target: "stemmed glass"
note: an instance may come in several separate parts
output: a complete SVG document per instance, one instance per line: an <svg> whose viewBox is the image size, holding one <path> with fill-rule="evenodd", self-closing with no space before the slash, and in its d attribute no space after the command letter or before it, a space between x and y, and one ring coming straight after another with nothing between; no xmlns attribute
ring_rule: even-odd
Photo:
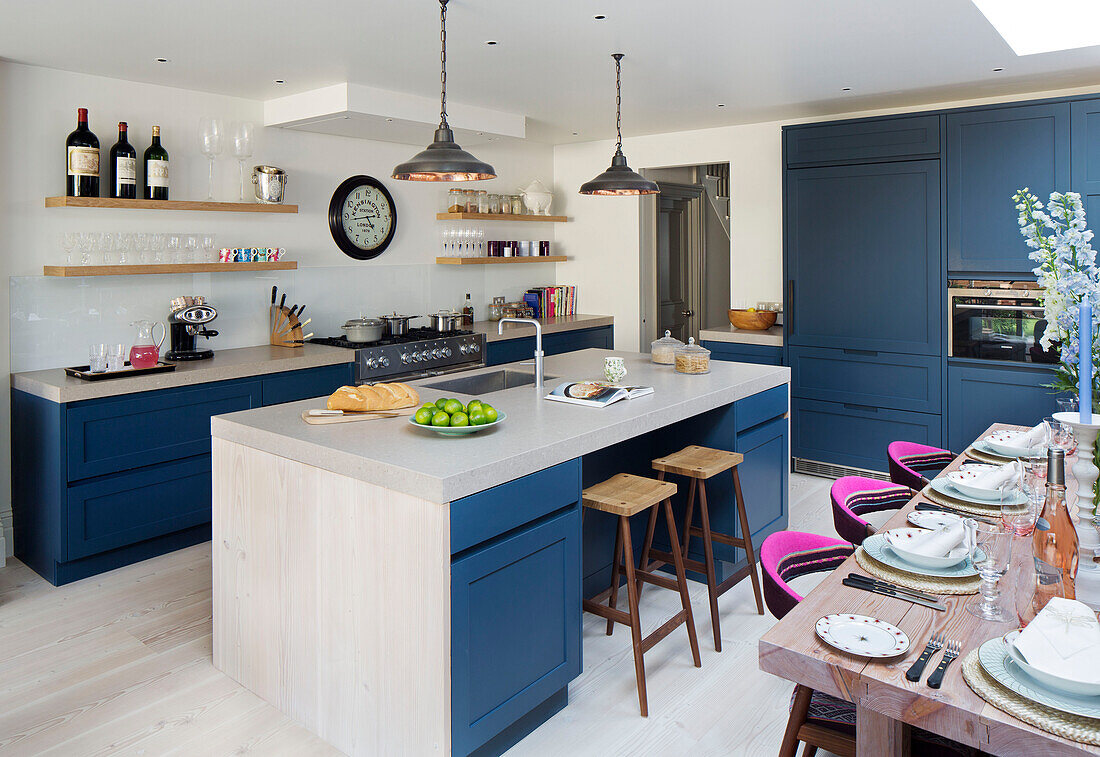
<svg viewBox="0 0 1100 757"><path fill-rule="evenodd" d="M180 254L182 240L180 234L168 234L166 241L166 247L168 255L168 263L181 263Z"/></svg>
<svg viewBox="0 0 1100 757"><path fill-rule="evenodd" d="M1005 528L1000 524L994 524L967 519L967 524L974 535L971 554L976 569L982 580L981 597L970 602L966 606L967 611L981 619L996 622L1007 622L1014 619L1014 613L1009 613L1001 600L997 582L1008 571L1014 537L1013 531Z"/></svg>
<svg viewBox="0 0 1100 757"><path fill-rule="evenodd" d="M148 262L148 255L150 243L150 234L141 232L133 234L133 246L138 262L143 264Z"/></svg>
<svg viewBox="0 0 1100 757"><path fill-rule="evenodd" d="M117 233L117 238L116 245L119 256L119 264L124 265L129 263L128 255L133 249L134 239L135 235L132 233L124 233Z"/></svg>
<svg viewBox="0 0 1100 757"><path fill-rule="evenodd" d="M209 184L207 200L214 200L214 165L215 157L221 154L223 147L223 139L225 130L221 120L210 117L203 117L200 121L200 151L209 159Z"/></svg>
<svg viewBox="0 0 1100 757"><path fill-rule="evenodd" d="M65 259L66 265L72 265L73 250L77 247L79 236L78 232L63 232L60 236L61 246L66 255Z"/></svg>
<svg viewBox="0 0 1100 757"><path fill-rule="evenodd" d="M193 234L187 234L184 239L184 247L186 251L184 262L193 263L199 262L198 256L199 244L199 239L197 235Z"/></svg>
<svg viewBox="0 0 1100 757"><path fill-rule="evenodd" d="M217 257L215 251L215 235L211 234L202 234L200 240L201 245L203 252L203 262L217 262Z"/></svg>
<svg viewBox="0 0 1100 757"><path fill-rule="evenodd" d="M163 233L153 233L150 238L150 246L153 257L153 262L159 264L164 262L163 254L165 250L167 241L167 235Z"/></svg>
<svg viewBox="0 0 1100 757"><path fill-rule="evenodd" d="M104 265L111 265L113 262L113 252L115 248L115 235L109 232L103 232L96 235L96 244Z"/></svg>
<svg viewBox="0 0 1100 757"><path fill-rule="evenodd" d="M1053 447L1063 449L1067 457L1071 455L1076 449L1076 441L1071 427L1057 420L1053 417L1045 417L1044 422L1048 429L1050 444Z"/></svg>
<svg viewBox="0 0 1100 757"><path fill-rule="evenodd" d="M245 201L245 161L253 155L253 141L254 125L250 122L238 122L234 129L232 144L233 155L237 158L239 166L240 196L241 201Z"/></svg>
<svg viewBox="0 0 1100 757"><path fill-rule="evenodd" d="M91 232L81 232L78 236L78 244L80 252L80 265L90 265L92 262L92 252L96 244L96 235Z"/></svg>

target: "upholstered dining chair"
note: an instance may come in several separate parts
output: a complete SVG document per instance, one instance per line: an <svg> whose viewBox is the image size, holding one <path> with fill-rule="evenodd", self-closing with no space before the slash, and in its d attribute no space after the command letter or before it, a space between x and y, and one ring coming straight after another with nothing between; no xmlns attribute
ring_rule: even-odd
<svg viewBox="0 0 1100 757"><path fill-rule="evenodd" d="M888 461L891 481L918 491L922 490L929 480L941 471L954 459L955 455L948 450L917 443L901 441L894 441L888 445Z"/></svg>
<svg viewBox="0 0 1100 757"><path fill-rule="evenodd" d="M862 544L864 538L875 533L876 529L861 516L871 512L900 509L913 497L913 490L906 486L882 481L878 479L856 476L847 476L836 480L831 487L830 492L834 525L839 536L856 545Z"/></svg>

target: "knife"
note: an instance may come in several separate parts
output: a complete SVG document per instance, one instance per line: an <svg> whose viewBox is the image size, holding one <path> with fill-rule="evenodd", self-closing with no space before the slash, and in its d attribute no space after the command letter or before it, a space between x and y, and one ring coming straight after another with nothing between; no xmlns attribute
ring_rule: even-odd
<svg viewBox="0 0 1100 757"><path fill-rule="evenodd" d="M910 589L878 579L873 578L854 573L850 573L848 578L855 581L869 584L878 588L888 589L900 593L934 602L940 600L937 596Z"/></svg>
<svg viewBox="0 0 1100 757"><path fill-rule="evenodd" d="M842 582L845 586L899 599L940 611L946 611L946 606L938 602L929 601L917 597L913 597L899 594L891 589L880 588L846 578Z"/></svg>

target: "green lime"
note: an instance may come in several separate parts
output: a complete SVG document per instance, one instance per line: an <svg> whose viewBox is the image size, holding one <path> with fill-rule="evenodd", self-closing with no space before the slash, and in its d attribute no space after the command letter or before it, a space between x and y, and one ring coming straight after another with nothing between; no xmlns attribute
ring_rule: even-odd
<svg viewBox="0 0 1100 757"><path fill-rule="evenodd" d="M435 414L425 406L417 411L414 417L415 422L422 425L430 425Z"/></svg>
<svg viewBox="0 0 1100 757"><path fill-rule="evenodd" d="M431 425L438 427L446 427L450 425L450 416L445 412L439 410L431 417Z"/></svg>
<svg viewBox="0 0 1100 757"><path fill-rule="evenodd" d="M469 402L467 406L467 412L472 413L483 406L483 401L476 399Z"/></svg>
<svg viewBox="0 0 1100 757"><path fill-rule="evenodd" d="M448 399L442 407L445 412L451 415L464 412L464 407L462 403L456 399Z"/></svg>
<svg viewBox="0 0 1100 757"><path fill-rule="evenodd" d="M470 425L469 417L463 412L457 412L450 417L450 427L464 427Z"/></svg>
<svg viewBox="0 0 1100 757"><path fill-rule="evenodd" d="M472 409L469 414L469 420L471 425L484 425L486 421L485 415L480 406L479 407Z"/></svg>
<svg viewBox="0 0 1100 757"><path fill-rule="evenodd" d="M437 409L435 403L427 403L421 407L424 409L434 413L435 410Z"/></svg>
<svg viewBox="0 0 1100 757"><path fill-rule="evenodd" d="M446 398L439 398L434 404L437 409L443 410L446 404L449 400Z"/></svg>
<svg viewBox="0 0 1100 757"><path fill-rule="evenodd" d="M491 406L483 404L482 411L485 417L487 423L493 423L497 421L498 417L498 411Z"/></svg>

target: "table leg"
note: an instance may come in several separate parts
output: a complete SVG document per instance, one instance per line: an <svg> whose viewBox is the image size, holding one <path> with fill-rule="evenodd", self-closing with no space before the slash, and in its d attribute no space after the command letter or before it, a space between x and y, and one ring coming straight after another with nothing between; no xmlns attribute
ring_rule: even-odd
<svg viewBox="0 0 1100 757"><path fill-rule="evenodd" d="M856 743L856 754L880 757L909 757L909 726L905 723L869 709L860 702L857 706Z"/></svg>

